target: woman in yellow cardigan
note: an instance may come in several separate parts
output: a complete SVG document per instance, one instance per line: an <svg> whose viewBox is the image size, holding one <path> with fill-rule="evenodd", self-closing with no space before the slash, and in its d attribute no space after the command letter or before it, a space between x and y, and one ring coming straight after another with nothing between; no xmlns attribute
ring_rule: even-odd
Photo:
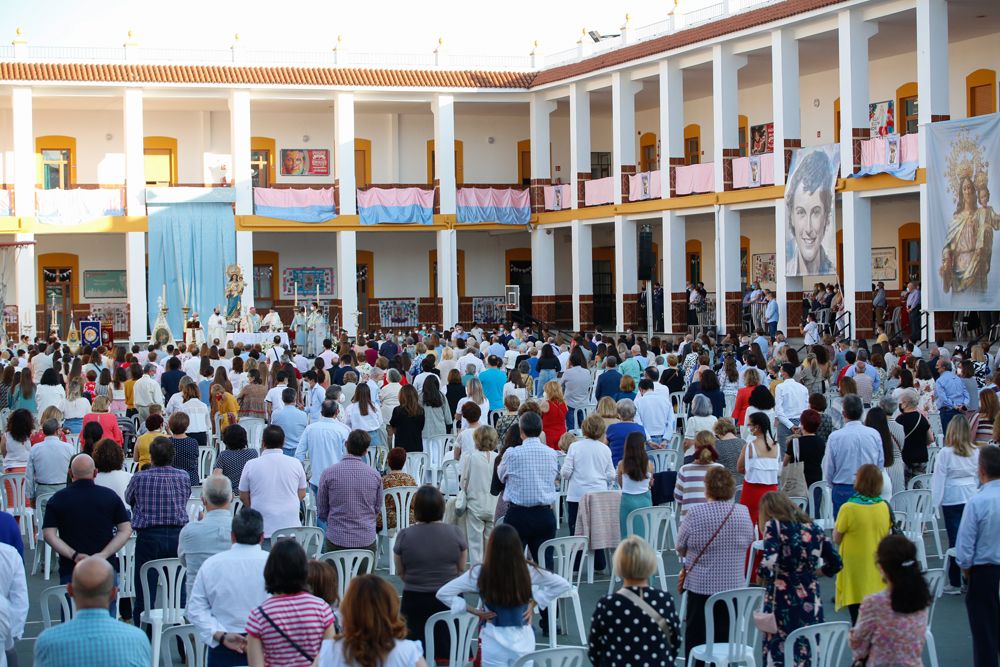
<svg viewBox="0 0 1000 667"><path fill-rule="evenodd" d="M220 433L225 430L228 426L238 422L239 405L235 397L220 384L213 384L210 389L211 414L214 425L216 414L221 415L220 422Z"/></svg>
<svg viewBox="0 0 1000 667"><path fill-rule="evenodd" d="M833 541L839 545L843 568L836 580L836 608L848 607L852 624L856 622L861 602L867 596L883 590L884 584L874 557L879 544L890 531L890 511L888 503L880 497L883 481L881 470L873 464L864 464L857 471L854 486L855 493L840 509L835 522Z"/></svg>

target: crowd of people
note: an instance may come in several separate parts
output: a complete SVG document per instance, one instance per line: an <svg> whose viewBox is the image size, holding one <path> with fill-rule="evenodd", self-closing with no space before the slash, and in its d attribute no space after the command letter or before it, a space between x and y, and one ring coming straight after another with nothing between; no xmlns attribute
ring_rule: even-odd
<svg viewBox="0 0 1000 667"><path fill-rule="evenodd" d="M478 616L482 665L508 665L536 648L534 625L549 634L548 606L573 588L541 550L565 519L569 535L587 535L594 570L622 579L622 589L598 601L585 639L594 665L666 664L708 642L706 614L713 618L714 641L727 641L730 620L723 605L707 608L710 596L752 584L764 589L760 619L762 664L785 664L785 640L793 630L824 621L821 585L850 613L852 656L868 665L920 665L932 592L923 571L927 556L899 530L891 497L919 488L940 513L953 554L945 592L966 596L976 665L996 665L1000 649L1000 447L1000 371L988 345L949 349L940 341L926 349L881 335L876 342L823 339L796 349L779 331L657 338L534 331L516 326L487 331L479 327L327 339L315 358L281 345L139 346L75 351L54 340L25 343L0 352L0 408L6 416L0 447L5 473L22 473L25 502L40 516L41 537L59 556L59 579L75 602L76 616L43 632L34 645L36 665L87 664L81 644L105 665L150 665L148 609L157 604L155 580L139 575L146 562L177 558L187 570L182 604L212 667L224 665L424 665L425 623L438 611ZM0 513L0 628L11 660L27 614L24 568L6 554L23 553L21 520ZM661 545L635 517L660 504L674 507L679 594L650 584ZM316 554L366 549L377 562L384 556L402 582L401 598L385 576L361 574L343 586L333 565ZM132 542L134 599L119 605L121 550ZM312 524L323 530L322 545L313 551L275 533ZM448 658L448 633L433 632L435 659ZM811 664L805 642L793 646L795 665ZM385 491L411 490L407 509Z"/></svg>

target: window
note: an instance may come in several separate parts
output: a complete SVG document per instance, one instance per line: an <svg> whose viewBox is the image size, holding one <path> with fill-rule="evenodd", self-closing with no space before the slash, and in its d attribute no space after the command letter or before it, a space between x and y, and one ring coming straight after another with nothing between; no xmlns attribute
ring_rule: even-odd
<svg viewBox="0 0 1000 667"><path fill-rule="evenodd" d="M591 152L591 178L594 180L612 176L612 160L610 152Z"/></svg>
<svg viewBox="0 0 1000 667"><path fill-rule="evenodd" d="M701 273L702 269L702 245L700 241L693 239L686 241L686 277L688 282L695 283L701 282L702 277Z"/></svg>
<svg viewBox="0 0 1000 667"><path fill-rule="evenodd" d="M655 171L658 169L656 153L656 147L648 145L642 147L642 154L641 158L643 166L642 171Z"/></svg>
<svg viewBox="0 0 1000 667"><path fill-rule="evenodd" d="M69 189L70 183L71 150L67 149L43 149L41 153L42 167L42 189Z"/></svg>
<svg viewBox="0 0 1000 667"><path fill-rule="evenodd" d="M749 128L748 117L744 115L738 115L738 131L739 153L739 157L747 157L749 154L748 150L749 134Z"/></svg>
<svg viewBox="0 0 1000 667"><path fill-rule="evenodd" d="M251 150L251 159L252 181L253 187L260 187L265 188L270 187L270 174L271 152L266 150Z"/></svg>
<svg viewBox="0 0 1000 667"><path fill-rule="evenodd" d="M700 143L700 126L696 124L692 124L684 127L684 156L686 165L699 164L701 152Z"/></svg>
<svg viewBox="0 0 1000 667"><path fill-rule="evenodd" d="M144 140L144 161L145 183L150 186L172 186L177 184L178 180L177 155L177 140L171 137L153 136L146 136Z"/></svg>
<svg viewBox="0 0 1000 667"><path fill-rule="evenodd" d="M995 113L997 109L996 87L997 75L996 71L989 69L980 69L969 74L966 78L968 116L971 117Z"/></svg>
<svg viewBox="0 0 1000 667"><path fill-rule="evenodd" d="M899 112L899 134L905 134L916 133L918 130L918 100L917 96L900 98Z"/></svg>
<svg viewBox="0 0 1000 667"><path fill-rule="evenodd" d="M658 150L658 143L656 134L649 132L640 135L640 171L644 172L655 171L659 169Z"/></svg>
<svg viewBox="0 0 1000 667"><path fill-rule="evenodd" d="M255 303L258 307L271 308L273 305L272 281L273 267L271 264L255 264L253 267L253 291Z"/></svg>
<svg viewBox="0 0 1000 667"><path fill-rule="evenodd" d="M903 245L903 274L908 281L920 281L920 239L905 239Z"/></svg>

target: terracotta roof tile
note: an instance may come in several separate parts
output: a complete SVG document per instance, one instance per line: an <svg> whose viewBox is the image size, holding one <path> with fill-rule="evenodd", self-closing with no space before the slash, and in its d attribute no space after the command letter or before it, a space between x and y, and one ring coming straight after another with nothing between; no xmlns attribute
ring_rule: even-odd
<svg viewBox="0 0 1000 667"><path fill-rule="evenodd" d="M556 82L643 58L846 1L842 0L786 0L768 6L618 49L577 62L536 72L519 72L468 70L343 68L319 67L288 67L125 64L0 62L0 81L44 81L196 84L374 87L476 88L485 89L525 89Z"/></svg>

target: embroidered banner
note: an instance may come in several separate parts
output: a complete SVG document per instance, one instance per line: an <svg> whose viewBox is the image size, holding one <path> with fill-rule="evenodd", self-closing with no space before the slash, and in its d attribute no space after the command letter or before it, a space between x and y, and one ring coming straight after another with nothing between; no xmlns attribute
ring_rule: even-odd
<svg viewBox="0 0 1000 667"><path fill-rule="evenodd" d="M417 188L372 188L357 191L357 201L360 223L364 225L372 225L386 223L403 224L408 223L433 224L434 191Z"/></svg>
<svg viewBox="0 0 1000 667"><path fill-rule="evenodd" d="M333 188L305 189L254 188L254 197L255 211L257 215L286 220L308 223L321 223L335 218L336 214Z"/></svg>
<svg viewBox="0 0 1000 667"><path fill-rule="evenodd" d="M462 223L495 222L500 224L527 225L530 219L530 196L528 190L481 188L459 188L456 195L457 213L457 222Z"/></svg>
<svg viewBox="0 0 1000 667"><path fill-rule="evenodd" d="M606 177L606 178L584 181L585 205L588 206L607 204L614 202L614 177Z"/></svg>
<svg viewBox="0 0 1000 667"><path fill-rule="evenodd" d="M543 190L544 206L545 210L564 210L572 207L571 192L571 186L568 184L559 184L555 185L543 186Z"/></svg>
<svg viewBox="0 0 1000 667"><path fill-rule="evenodd" d="M80 225L105 216L121 216L125 214L122 201L122 191L118 189L101 188L95 189L78 189L65 190L59 189L36 190L37 221L44 224L72 226Z"/></svg>
<svg viewBox="0 0 1000 667"><path fill-rule="evenodd" d="M281 276L281 298L294 298L297 286L298 297L303 303L316 300L318 287L320 299L333 298L334 294L334 273L332 267L297 267L283 269Z"/></svg>
<svg viewBox="0 0 1000 667"><path fill-rule="evenodd" d="M714 164L710 162L701 164L675 167L675 191L677 195L686 195L694 193L703 193L714 192L715 188L714 173Z"/></svg>
<svg viewBox="0 0 1000 667"><path fill-rule="evenodd" d="M496 324L506 322L507 318L506 303L506 298L501 296L472 297L472 320L477 323L482 324Z"/></svg>
<svg viewBox="0 0 1000 667"><path fill-rule="evenodd" d="M908 180L915 180L919 159L919 151L918 134L913 133L900 136L893 134L861 141L861 170L852 176L859 177L883 173L887 173L901 179Z"/></svg>
<svg viewBox="0 0 1000 667"><path fill-rule="evenodd" d="M418 308L417 299L381 299L378 304L379 310L380 326L385 327L392 327L415 326L419 325Z"/></svg>
<svg viewBox="0 0 1000 667"><path fill-rule="evenodd" d="M733 188L735 189L774 184L774 153L769 153L758 156L734 158L732 162L733 174Z"/></svg>
<svg viewBox="0 0 1000 667"><path fill-rule="evenodd" d="M661 172L659 170L648 172L642 172L633 175L629 175L629 201L636 201L660 198L662 193L661 188Z"/></svg>

